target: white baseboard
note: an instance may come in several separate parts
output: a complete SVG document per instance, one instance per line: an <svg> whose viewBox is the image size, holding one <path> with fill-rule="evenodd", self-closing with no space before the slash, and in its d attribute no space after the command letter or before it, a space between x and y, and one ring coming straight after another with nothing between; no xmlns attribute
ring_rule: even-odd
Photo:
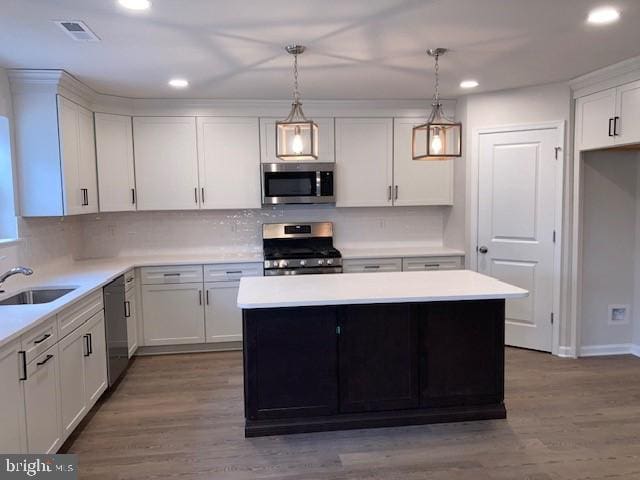
<svg viewBox="0 0 640 480"><path fill-rule="evenodd" d="M567 358L576 358L575 351L572 347L566 346L560 346L558 349L557 355L558 357Z"/></svg>
<svg viewBox="0 0 640 480"><path fill-rule="evenodd" d="M580 357L602 356L611 355L616 355L633 354L640 357L640 346L631 344L609 344L607 345L592 345L580 347Z"/></svg>

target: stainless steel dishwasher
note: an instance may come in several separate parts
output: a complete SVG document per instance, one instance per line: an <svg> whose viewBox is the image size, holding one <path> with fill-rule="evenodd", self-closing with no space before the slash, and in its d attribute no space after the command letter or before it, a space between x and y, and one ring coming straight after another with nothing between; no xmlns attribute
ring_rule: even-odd
<svg viewBox="0 0 640 480"><path fill-rule="evenodd" d="M129 362L128 353L127 320L126 316L125 293L125 285L124 276L120 276L103 288L105 316L107 356L108 374L109 387L114 384L127 368Z"/></svg>

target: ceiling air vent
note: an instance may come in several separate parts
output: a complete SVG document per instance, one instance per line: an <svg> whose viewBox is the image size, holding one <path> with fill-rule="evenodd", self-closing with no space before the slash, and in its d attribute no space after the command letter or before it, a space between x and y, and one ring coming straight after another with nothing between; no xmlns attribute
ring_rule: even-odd
<svg viewBox="0 0 640 480"><path fill-rule="evenodd" d="M80 21L54 21L62 30L74 40L84 42L99 42L100 40L95 33L92 32L87 25Z"/></svg>

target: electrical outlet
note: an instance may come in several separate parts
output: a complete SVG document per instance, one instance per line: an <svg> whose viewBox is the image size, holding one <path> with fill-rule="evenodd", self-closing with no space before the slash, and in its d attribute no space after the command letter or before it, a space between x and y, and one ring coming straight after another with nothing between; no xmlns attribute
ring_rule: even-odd
<svg viewBox="0 0 640 480"><path fill-rule="evenodd" d="M621 304L608 305L608 325L624 325L629 324L630 312L630 306Z"/></svg>

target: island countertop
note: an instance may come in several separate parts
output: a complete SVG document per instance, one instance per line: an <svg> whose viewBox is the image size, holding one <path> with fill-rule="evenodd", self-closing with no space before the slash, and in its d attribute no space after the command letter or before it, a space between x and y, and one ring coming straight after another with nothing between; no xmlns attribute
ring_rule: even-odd
<svg viewBox="0 0 640 480"><path fill-rule="evenodd" d="M237 303L238 307L245 309L254 309L308 306L385 303L426 302L523 298L528 296L528 291L470 270L451 270L445 271L367 273L341 274L326 274L293 276L247 277L241 279Z"/></svg>

